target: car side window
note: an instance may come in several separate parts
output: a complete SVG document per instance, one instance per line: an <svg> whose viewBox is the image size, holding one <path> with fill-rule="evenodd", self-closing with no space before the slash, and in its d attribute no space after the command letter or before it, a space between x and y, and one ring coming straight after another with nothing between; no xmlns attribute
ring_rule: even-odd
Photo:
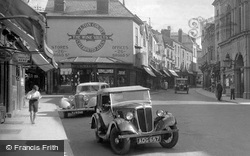
<svg viewBox="0 0 250 156"><path fill-rule="evenodd" d="M104 95L103 97L102 95L102 104L105 105L109 104L110 106L110 99L108 95Z"/></svg>

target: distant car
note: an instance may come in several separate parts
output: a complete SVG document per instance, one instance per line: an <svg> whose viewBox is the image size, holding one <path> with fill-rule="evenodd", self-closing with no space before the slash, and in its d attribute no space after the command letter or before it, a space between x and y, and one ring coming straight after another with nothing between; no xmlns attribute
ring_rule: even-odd
<svg viewBox="0 0 250 156"><path fill-rule="evenodd" d="M91 120L91 129L94 129L97 142L101 142L104 140L110 141L111 147L115 154L125 154L129 152L131 145L151 143L159 143L162 147L167 148L172 148L177 144L179 136L177 126L177 122L174 116L170 113L166 111L162 110L157 110L156 117L153 117L152 104L150 97L149 89L141 86L126 86L124 87L117 87L102 89L97 93L97 108L96 113L93 114Z"/></svg>
<svg viewBox="0 0 250 156"><path fill-rule="evenodd" d="M175 93L177 93L179 91L183 92L183 91L187 93L188 94L189 93L189 89L188 80L187 78L176 78L175 89Z"/></svg>
<svg viewBox="0 0 250 156"><path fill-rule="evenodd" d="M69 98L62 97L60 104L60 113L62 113L63 117L67 117L69 112L70 113L72 112L95 111L96 109L96 97L97 93L100 89L109 88L109 86L107 83L103 82L89 82L87 83L83 83L79 84L76 88L76 94L74 95L69 96Z"/></svg>

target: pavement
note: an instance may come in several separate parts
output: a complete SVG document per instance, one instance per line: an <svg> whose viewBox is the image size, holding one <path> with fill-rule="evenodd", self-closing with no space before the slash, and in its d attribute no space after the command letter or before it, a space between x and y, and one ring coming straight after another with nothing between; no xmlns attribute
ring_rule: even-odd
<svg viewBox="0 0 250 156"><path fill-rule="evenodd" d="M64 140L64 156L74 156L71 148L69 142L70 141L67 136L64 129L63 125L58 113L57 108L59 107L55 104L59 102L62 96L58 95L43 95L42 99L39 102L39 106L36 120L35 124L31 124L29 115L28 106L28 101L26 101L24 107L20 110L16 111L12 118L6 118L6 121L2 124L0 124L0 140Z"/></svg>
<svg viewBox="0 0 250 156"><path fill-rule="evenodd" d="M231 100L230 98L231 97L224 94L222 96L222 101L226 102L230 102L243 105L250 105L250 99L237 98L236 96L235 100ZM195 88L196 92L205 96L207 96L212 98L217 99L215 96L215 93L205 90L202 88L196 88L196 90Z"/></svg>
<svg viewBox="0 0 250 156"><path fill-rule="evenodd" d="M35 124L31 124L29 117L28 105L27 100L24 107L20 110L16 112L12 118L6 118L6 122L0 125L0 140L64 140L64 156L74 156L71 148L69 143L70 141L67 136L57 110L58 106L57 105L59 102L62 95L43 95L42 99L40 100L39 107ZM250 99L237 98L234 100L230 100L230 97L223 95L222 100L223 101L231 102L239 104L250 104ZM196 92L203 95L216 99L214 93L205 90L201 88L195 88ZM164 90L159 90L157 91L152 91L151 94L154 94Z"/></svg>

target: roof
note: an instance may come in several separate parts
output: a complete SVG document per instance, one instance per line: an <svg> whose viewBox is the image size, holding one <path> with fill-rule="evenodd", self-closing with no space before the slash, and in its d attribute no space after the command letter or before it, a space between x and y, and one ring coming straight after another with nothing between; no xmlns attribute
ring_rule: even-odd
<svg viewBox="0 0 250 156"><path fill-rule="evenodd" d="M66 59L60 61L60 63L121 63L128 64L128 63L121 60L115 59L117 58L109 57L99 57L95 56L97 57L93 56L81 56L77 57L70 57Z"/></svg>
<svg viewBox="0 0 250 156"><path fill-rule="evenodd" d="M84 83L81 83L77 86L83 86L96 85L103 85L101 84L106 85L104 84L109 85L107 83L103 82L88 82Z"/></svg>
<svg viewBox="0 0 250 156"><path fill-rule="evenodd" d="M113 17L128 17L135 18L135 15L134 15L118 0L109 0L110 2L109 9L109 13L107 14L97 14L97 0L66 0L65 2L66 8L64 12L54 12L54 0L48 0L45 10L48 14L47 13L48 16L53 15L61 15L65 16L70 15L77 16L75 15L82 16L97 16L104 17L102 16Z"/></svg>
<svg viewBox="0 0 250 156"><path fill-rule="evenodd" d="M99 93L109 93L122 92L137 91L146 91L150 89L145 87L139 86L124 86L122 87L116 87L106 88L99 91Z"/></svg>

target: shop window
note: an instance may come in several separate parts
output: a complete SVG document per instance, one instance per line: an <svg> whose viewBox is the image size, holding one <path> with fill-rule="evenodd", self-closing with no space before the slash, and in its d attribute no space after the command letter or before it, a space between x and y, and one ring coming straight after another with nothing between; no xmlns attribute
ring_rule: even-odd
<svg viewBox="0 0 250 156"><path fill-rule="evenodd" d="M98 69L98 75L97 77L99 82L104 82L108 83L112 88L114 85L114 70L112 69Z"/></svg>
<svg viewBox="0 0 250 156"><path fill-rule="evenodd" d="M125 70L118 70L118 86L126 86L127 85L126 72Z"/></svg>
<svg viewBox="0 0 250 156"><path fill-rule="evenodd" d="M70 86L71 84L71 77L72 69L70 68L62 68L64 69L60 69L60 79L61 85L65 85Z"/></svg>

